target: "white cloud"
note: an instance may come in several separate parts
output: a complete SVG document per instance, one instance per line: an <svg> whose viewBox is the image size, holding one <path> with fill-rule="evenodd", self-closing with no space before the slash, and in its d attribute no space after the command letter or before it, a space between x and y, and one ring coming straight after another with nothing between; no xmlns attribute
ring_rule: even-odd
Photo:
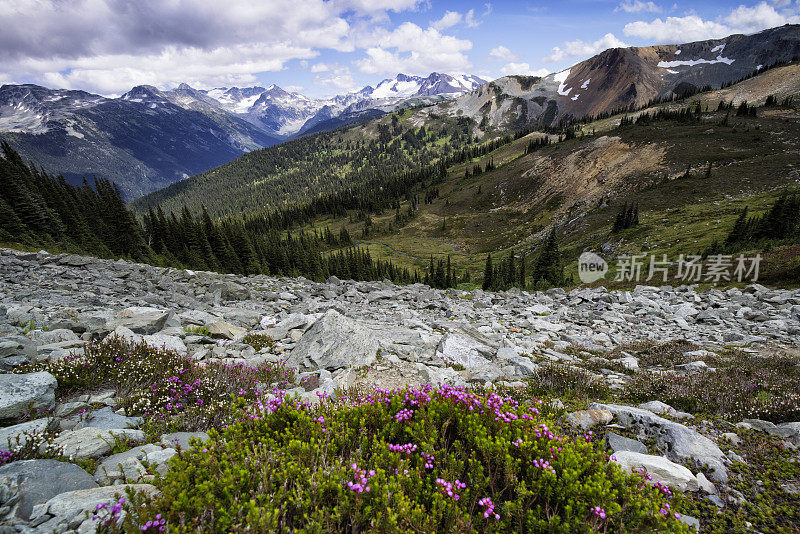
<svg viewBox="0 0 800 534"><path fill-rule="evenodd" d="M444 16L440 19L436 21L431 22L430 26L435 29L439 31L449 28L458 24L462 22L464 16L460 13L455 11L447 11Z"/></svg>
<svg viewBox="0 0 800 534"><path fill-rule="evenodd" d="M311 72L314 73L325 72L331 70L329 66L327 64L323 63L315 63L311 68Z"/></svg>
<svg viewBox="0 0 800 534"><path fill-rule="evenodd" d="M471 66L465 52L473 47L470 41L442 34L433 27L423 29L412 22L405 22L393 30L379 29L361 37L358 42L366 48L366 57L354 62L361 72L373 74L378 73L395 74L399 71L409 74L427 74L433 71L455 72L465 70Z"/></svg>
<svg viewBox="0 0 800 534"><path fill-rule="evenodd" d="M492 11L492 6L489 2L484 5L485 10L481 15L476 17L474 8L469 10L464 18L465 23L467 27L471 28L475 28L479 26L483 21Z"/></svg>
<svg viewBox="0 0 800 534"><path fill-rule="evenodd" d="M511 62L502 67L501 73L505 75L524 75L544 77L550 73L547 69L542 68L534 70L528 63L524 62L517 63Z"/></svg>
<svg viewBox="0 0 800 534"><path fill-rule="evenodd" d="M490 50L489 55L493 59L501 61L513 61L519 58L509 49L504 46L500 45Z"/></svg>
<svg viewBox="0 0 800 534"><path fill-rule="evenodd" d="M350 91L356 88L356 83L348 67L341 66L336 66L328 75L317 75L315 78L315 83L326 86L333 87L340 90Z"/></svg>
<svg viewBox="0 0 800 534"><path fill-rule="evenodd" d="M356 26L367 20L373 25L390 24L386 13L419 8L422 0L273 0L262 2L247 0L227 0L222 10L216 0L138 0L134 3L123 0L0 0L0 60L5 78L113 94L125 91L135 84L148 83L164 88L185 81L197 87L209 87L255 81L259 73L284 69L289 61L314 59L324 50L351 52L356 50Z"/></svg>
<svg viewBox="0 0 800 534"><path fill-rule="evenodd" d="M624 27L624 34L642 38L654 43L675 43L720 38L737 33L753 33L768 28L788 24L800 23L800 18L795 11L786 11L780 12L766 2L762 2L752 7L741 5L727 15L716 20L705 20L696 14L692 14L682 17L657 18L650 22L642 21L631 22Z"/></svg>
<svg viewBox="0 0 800 534"><path fill-rule="evenodd" d="M617 12L621 11L629 13L651 12L656 13L660 13L663 9L652 1L634 0L626 0L619 4L614 11Z"/></svg>
<svg viewBox="0 0 800 534"><path fill-rule="evenodd" d="M608 33L597 41L591 42L586 42L579 40L565 42L562 48L557 46L552 49L551 54L542 59L546 62L559 62L569 58L579 57L582 58L587 58L609 48L629 47L629 45L620 40L611 33Z"/></svg>

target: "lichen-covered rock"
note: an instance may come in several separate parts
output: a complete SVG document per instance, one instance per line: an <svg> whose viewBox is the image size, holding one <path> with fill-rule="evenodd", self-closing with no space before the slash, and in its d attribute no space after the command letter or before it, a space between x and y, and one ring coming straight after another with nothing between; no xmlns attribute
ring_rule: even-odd
<svg viewBox="0 0 800 534"><path fill-rule="evenodd" d="M0 374L0 420L15 418L30 410L53 409L55 402L55 389L57 385L57 380L53 375L47 372L38 372L25 374Z"/></svg>

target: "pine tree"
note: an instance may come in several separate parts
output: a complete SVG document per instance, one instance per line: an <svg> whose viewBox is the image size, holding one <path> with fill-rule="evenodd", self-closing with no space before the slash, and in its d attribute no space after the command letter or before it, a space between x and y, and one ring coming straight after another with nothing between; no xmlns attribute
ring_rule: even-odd
<svg viewBox="0 0 800 534"><path fill-rule="evenodd" d="M546 284L550 286L557 286L562 284L564 280L563 271L563 267L561 263L561 257L558 245L556 231L553 227L541 247L541 251L534 264L533 268L532 277L534 284Z"/></svg>
<svg viewBox="0 0 800 534"><path fill-rule="evenodd" d="M488 254L486 259L484 277L482 286L483 290L487 290L491 289L494 285L493 274L494 274L493 270L491 254Z"/></svg>

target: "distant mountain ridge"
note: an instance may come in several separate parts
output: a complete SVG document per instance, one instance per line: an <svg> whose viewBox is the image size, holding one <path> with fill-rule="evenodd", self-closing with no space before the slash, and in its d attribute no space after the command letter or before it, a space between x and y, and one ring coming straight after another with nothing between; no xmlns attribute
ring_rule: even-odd
<svg viewBox="0 0 800 534"><path fill-rule="evenodd" d="M119 185L128 199L136 198L190 176L218 166L255 149L271 146L294 136L337 128L350 122L390 111L410 100L420 103L433 103L472 89L485 81L475 76L456 76L434 73L426 77L399 75L358 91L323 99L312 99L276 86L240 88L236 87L207 90L195 89L184 83L172 90L161 90L151 85L139 85L117 98L109 98L79 90L51 89L31 84L0 86L0 135L25 157L38 162L52 172L59 172L75 184L85 176L97 175L108 178Z"/></svg>
<svg viewBox="0 0 800 534"><path fill-rule="evenodd" d="M800 57L800 25L786 25L750 35L733 35L723 38L680 44L608 49L565 70L542 77L514 76L502 77L461 96L425 111L470 117L480 123L485 117L487 125L502 128L509 128L533 125L554 126L563 120L575 119L633 107L640 107L656 99L668 98L672 95L684 96L707 86L715 88L741 79L762 68L781 62L790 62Z"/></svg>
<svg viewBox="0 0 800 534"><path fill-rule="evenodd" d="M289 92L276 85L267 87L225 87L198 91L216 101L225 110L238 115L271 135L289 137L305 133L322 122L341 117L341 124L360 118L370 111L391 111L405 100L418 98L417 103L432 103L457 96L481 86L489 81L474 75L452 75L434 72L426 77L399 74L393 78L384 79L374 87L367 86L356 92L346 93L327 98L313 99L296 92ZM189 87L182 84L177 90Z"/></svg>

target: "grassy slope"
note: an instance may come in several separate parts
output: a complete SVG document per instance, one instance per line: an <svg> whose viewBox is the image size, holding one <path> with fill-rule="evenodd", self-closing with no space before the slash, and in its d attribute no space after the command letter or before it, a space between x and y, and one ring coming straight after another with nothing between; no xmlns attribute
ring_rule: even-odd
<svg viewBox="0 0 800 534"><path fill-rule="evenodd" d="M480 274L486 253L535 248L544 230L554 223L561 227L562 243L569 261L568 272L575 272L575 260L583 249L604 247L611 254L646 251L673 256L705 249L715 239L724 238L744 204L755 214L767 207L786 186L797 186L800 142L800 116L794 109L761 111L757 118L732 117L728 126L721 126L725 113L707 113L699 123L655 122L648 126L634 126L607 131L619 118L592 123L585 129L597 134L553 145L525 157L524 149L533 134L502 147L479 161L493 160L498 169L465 179L463 164L452 167L445 183L438 186L441 195L430 204L422 204L415 218L402 228L395 228L393 212L372 218L379 230L361 240L377 244L367 245L376 257L387 258L408 266L424 266L426 257L450 255L455 266ZM782 69L768 71L770 85L758 77L728 89L695 96L690 101L702 101L714 110L721 96L727 99L752 95L755 87L769 88ZM611 223L623 202L639 201L641 223L638 228L610 236ZM354 237L361 237L362 223L327 219L315 222L315 228L346 226ZM619 138L615 150L586 148L604 134ZM578 168L571 168L563 163L577 156ZM709 161L714 165L710 179L703 176ZM784 74L795 76L799 68L791 65ZM681 177L690 166L692 178ZM588 189L584 181L599 182ZM591 169L604 162L611 167ZM687 103L659 106L675 108Z"/></svg>

